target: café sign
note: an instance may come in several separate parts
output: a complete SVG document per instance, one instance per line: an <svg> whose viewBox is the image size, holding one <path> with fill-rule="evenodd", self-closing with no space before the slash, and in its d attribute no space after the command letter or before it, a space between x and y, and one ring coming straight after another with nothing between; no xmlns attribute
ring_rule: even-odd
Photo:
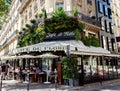
<svg viewBox="0 0 120 91"><path fill-rule="evenodd" d="M39 46L30 46L32 47L28 47L20 48L16 49L16 53L29 52L42 51L65 51L67 48L67 46L41 46L43 47Z"/></svg>

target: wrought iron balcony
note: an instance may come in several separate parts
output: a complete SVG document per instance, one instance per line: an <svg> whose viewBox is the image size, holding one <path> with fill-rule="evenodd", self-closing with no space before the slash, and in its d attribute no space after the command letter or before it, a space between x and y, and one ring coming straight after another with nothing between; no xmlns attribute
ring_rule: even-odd
<svg viewBox="0 0 120 91"><path fill-rule="evenodd" d="M5 41L2 45L3 46L4 46L15 37L18 32L18 31L15 30Z"/></svg>
<svg viewBox="0 0 120 91"><path fill-rule="evenodd" d="M79 17L77 18L84 22L89 23L98 27L102 27L101 26L100 22L95 19L92 19L92 17L87 16L79 12L77 17ZM70 12L66 12L68 15L73 16L74 16L74 15L73 11L68 11Z"/></svg>
<svg viewBox="0 0 120 91"><path fill-rule="evenodd" d="M120 36L118 37L116 37L117 42L120 42Z"/></svg>
<svg viewBox="0 0 120 91"><path fill-rule="evenodd" d="M101 26L100 22L95 19L92 19L92 17L89 17L79 12L77 18L81 21L91 24L98 27L102 27ZM73 11L66 11L65 13L70 16L74 16L74 15ZM49 19L51 17L51 13L48 13L47 16Z"/></svg>

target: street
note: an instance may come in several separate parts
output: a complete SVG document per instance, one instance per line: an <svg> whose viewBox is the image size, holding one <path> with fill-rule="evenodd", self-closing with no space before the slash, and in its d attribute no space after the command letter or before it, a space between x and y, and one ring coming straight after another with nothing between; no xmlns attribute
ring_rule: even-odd
<svg viewBox="0 0 120 91"><path fill-rule="evenodd" d="M89 84L86 86L87 85L83 86L73 87L63 85L59 85L57 89L57 90L55 88L55 84L43 84L31 83L29 86L30 90L29 88L29 91L116 91L120 91L120 84L119 80L118 82L111 82L108 84L107 82L107 85L105 81L101 87L100 83L97 83L93 85ZM14 82L13 84L13 81L5 80L7 81L3 81L2 91L28 91L27 88L27 83L22 83Z"/></svg>
<svg viewBox="0 0 120 91"><path fill-rule="evenodd" d="M84 90L85 91L120 91L120 82L118 83L114 83L110 84L97 87Z"/></svg>

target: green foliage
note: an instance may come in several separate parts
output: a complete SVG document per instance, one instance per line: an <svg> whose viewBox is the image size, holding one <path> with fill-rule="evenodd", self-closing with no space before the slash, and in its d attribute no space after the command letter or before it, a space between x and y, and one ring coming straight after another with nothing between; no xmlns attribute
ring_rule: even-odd
<svg viewBox="0 0 120 91"><path fill-rule="evenodd" d="M0 29L1 29L4 22L6 22L7 15L9 10L9 7L12 1L13 0L0 0Z"/></svg>
<svg viewBox="0 0 120 91"><path fill-rule="evenodd" d="M22 28L23 31L27 30L25 29L27 28Z"/></svg>
<svg viewBox="0 0 120 91"><path fill-rule="evenodd" d="M96 17L94 16L90 17L93 19L96 19Z"/></svg>
<svg viewBox="0 0 120 91"><path fill-rule="evenodd" d="M76 40L80 40L80 37L79 32L81 32L83 30L84 26L82 23L80 23L76 17L72 17L67 15L60 6L58 9L59 10L56 10L53 14L52 12L52 16L49 20L47 17L46 10L44 9L42 10L43 12L44 13L39 16L42 16L43 14L44 19L44 24L41 25L37 28L31 29L31 31L29 31L25 32L28 33L24 36L23 37L20 42L21 43L19 43L21 47L24 46L33 44L37 43L42 42L46 35L46 33L53 32L60 33L58 32L71 31L75 31L75 34ZM36 20L34 19L30 20L30 22L34 24L35 22L36 24ZM26 24L26 27L30 27L30 25ZM24 27L23 30L26 30Z"/></svg>
<svg viewBox="0 0 120 91"><path fill-rule="evenodd" d="M79 30L75 30L74 32L75 38L76 40L80 40L81 38L80 39L80 34Z"/></svg>
<svg viewBox="0 0 120 91"><path fill-rule="evenodd" d="M77 71L78 65L77 56L73 55L68 56L70 57L63 57L62 60L62 69L63 79L68 80L72 78L76 78L77 79L79 77L78 70Z"/></svg>
<svg viewBox="0 0 120 91"><path fill-rule="evenodd" d="M45 18L46 19L47 18L47 14L45 9L42 9L44 19Z"/></svg>
<svg viewBox="0 0 120 91"><path fill-rule="evenodd" d="M37 27L39 28L35 28L32 32L27 32L27 34L21 38L21 39L18 44L19 46L20 47L21 47L29 45L38 43L43 41L44 38L46 33L44 31L42 27ZM22 33L22 32L21 31L21 33Z"/></svg>
<svg viewBox="0 0 120 91"><path fill-rule="evenodd" d="M34 19L30 20L30 22L34 24L35 22L36 24L36 20Z"/></svg>
<svg viewBox="0 0 120 91"><path fill-rule="evenodd" d="M41 13L37 15L40 17L38 18L42 18L43 14Z"/></svg>
<svg viewBox="0 0 120 91"><path fill-rule="evenodd" d="M22 31L20 31L19 33L21 36L22 32Z"/></svg>
<svg viewBox="0 0 120 91"><path fill-rule="evenodd" d="M100 45L99 40L93 36L84 36L86 37L82 37L81 39L83 43L87 46L92 46L99 47Z"/></svg>
<svg viewBox="0 0 120 91"><path fill-rule="evenodd" d="M74 16L78 16L78 12L77 8L74 8Z"/></svg>
<svg viewBox="0 0 120 91"><path fill-rule="evenodd" d="M118 47L118 52L120 52L120 47Z"/></svg>
<svg viewBox="0 0 120 91"><path fill-rule="evenodd" d="M51 32L58 32L71 31L75 31L77 29L80 31L84 30L83 29L83 24L79 22L77 18L76 17L72 17L67 15L66 14L60 6L58 9L59 10L57 10L53 13L51 18L49 19L45 19L44 24L44 29L46 33Z"/></svg>
<svg viewBox="0 0 120 91"><path fill-rule="evenodd" d="M26 24L26 27L30 28L28 27L32 26L30 24Z"/></svg>

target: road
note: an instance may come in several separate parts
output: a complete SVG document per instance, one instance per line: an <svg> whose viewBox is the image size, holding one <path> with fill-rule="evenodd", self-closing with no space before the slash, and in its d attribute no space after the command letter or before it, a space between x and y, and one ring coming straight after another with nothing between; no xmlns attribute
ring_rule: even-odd
<svg viewBox="0 0 120 91"><path fill-rule="evenodd" d="M47 85L43 84L31 83L29 86L30 90L29 88L29 91L120 91L120 82L118 79L118 82L111 82L111 84L109 83L110 84L106 84L105 81L101 87L100 83L95 83L95 85L81 86L76 87L64 86L66 85L62 86L64 85L58 86L58 88L59 89L55 90L55 84L45 84ZM2 91L27 91L27 84L25 83L18 83L13 81L7 80L9 81L3 81Z"/></svg>
<svg viewBox="0 0 120 91"><path fill-rule="evenodd" d="M88 89L84 90L85 91L120 91L120 82L116 83L114 83L105 85L92 88L92 87Z"/></svg>

